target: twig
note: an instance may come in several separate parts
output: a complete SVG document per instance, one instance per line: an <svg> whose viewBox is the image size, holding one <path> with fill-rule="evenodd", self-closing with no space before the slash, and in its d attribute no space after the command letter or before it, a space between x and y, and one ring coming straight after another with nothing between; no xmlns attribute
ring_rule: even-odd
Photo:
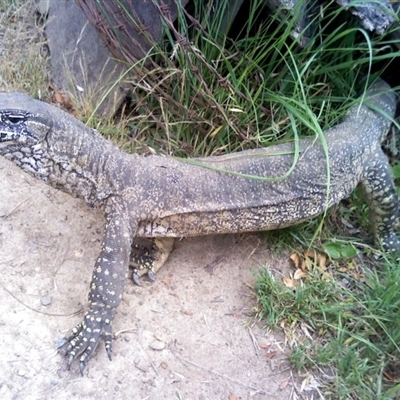
<svg viewBox="0 0 400 400"><path fill-rule="evenodd" d="M147 356L151 366L157 375L159 376L160 374L157 369L149 354L144 348L140 343L140 345L143 351L146 355Z"/></svg>
<svg viewBox="0 0 400 400"><path fill-rule="evenodd" d="M66 314L50 313L42 311L28 305L22 301L9 290L0 282L0 287L10 295L18 302L27 308L35 312L45 315L49 316L62 317L68 317L78 315L84 310L82 308L70 314Z"/></svg>
<svg viewBox="0 0 400 400"><path fill-rule="evenodd" d="M259 356L259 346L258 342L255 337L250 327L248 327L248 332L250 336L251 340L255 350L256 356Z"/></svg>

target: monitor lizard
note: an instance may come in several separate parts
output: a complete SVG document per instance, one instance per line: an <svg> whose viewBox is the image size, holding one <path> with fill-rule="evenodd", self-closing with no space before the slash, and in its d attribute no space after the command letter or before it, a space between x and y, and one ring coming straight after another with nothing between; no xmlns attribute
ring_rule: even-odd
<svg viewBox="0 0 400 400"><path fill-rule="evenodd" d="M172 247L172 238L201 235L269 230L291 226L320 214L350 195L359 184L363 187L371 210L371 221L377 244L389 251L399 250L399 241L394 231L399 205L389 163L381 148L381 143L389 130L396 106L395 94L385 82L378 80L366 94L362 102L352 107L341 123L324 132L325 148L318 137L309 137L293 142L226 155L182 160L169 156L152 155L147 157L123 152L93 129L86 126L71 115L54 106L20 93L0 93L0 154L37 178L58 189L85 200L90 206L103 208L106 219L103 243L94 268L90 286L88 310L83 319L72 331L66 345L67 367L78 358L81 374L102 337L105 342L105 347L110 360L112 352L112 322L124 290L132 249L137 252L134 280L139 283L139 275L145 270L153 280L155 270L164 263ZM155 256L142 250L139 241L143 238L155 239ZM299 158L293 165L295 152ZM282 178L292 168L291 172Z"/></svg>

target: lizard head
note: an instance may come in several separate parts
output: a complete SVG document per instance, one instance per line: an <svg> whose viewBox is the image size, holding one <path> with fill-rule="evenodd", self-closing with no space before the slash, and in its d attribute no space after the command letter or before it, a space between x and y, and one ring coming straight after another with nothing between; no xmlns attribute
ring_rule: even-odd
<svg viewBox="0 0 400 400"><path fill-rule="evenodd" d="M5 157L24 170L30 173L40 179L46 181L49 171L49 159L46 139L53 128L53 119L48 110L48 105L21 93L10 93L0 92L0 155Z"/></svg>
<svg viewBox="0 0 400 400"><path fill-rule="evenodd" d="M37 101L21 93L0 93L0 153L9 152L11 148L16 149L20 147L28 147L36 145L44 140L47 134L52 129L52 120L46 111L37 109Z"/></svg>

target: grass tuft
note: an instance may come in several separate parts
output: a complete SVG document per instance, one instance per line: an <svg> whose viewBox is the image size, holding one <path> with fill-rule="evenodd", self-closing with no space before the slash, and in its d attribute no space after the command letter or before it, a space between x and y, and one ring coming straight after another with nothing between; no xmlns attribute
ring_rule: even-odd
<svg viewBox="0 0 400 400"><path fill-rule="evenodd" d="M0 0L0 55L1 59L0 78L0 90L12 91L21 91L26 92L37 98L42 98L47 95L49 87L49 77L48 73L49 69L48 50L44 33L44 28L40 21L34 17L36 9L33 3L20 0L12 1Z"/></svg>
<svg viewBox="0 0 400 400"><path fill-rule="evenodd" d="M342 273L331 270L329 276L317 268L312 271L301 285L294 291L277 281L269 271L261 271L256 285L260 306L260 315L266 322L268 326L280 326L284 328L291 343L293 350L291 361L298 370L311 369L319 376L325 397L339 399L387 399L400 395L400 315L400 298L398 289L400 278L400 270L390 259L385 259L380 270L371 270L364 267L364 273L361 277L357 274Z"/></svg>

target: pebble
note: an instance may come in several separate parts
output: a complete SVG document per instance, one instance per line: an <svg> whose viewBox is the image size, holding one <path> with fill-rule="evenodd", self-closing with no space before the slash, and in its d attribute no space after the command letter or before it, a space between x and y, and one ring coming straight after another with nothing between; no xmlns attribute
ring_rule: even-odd
<svg viewBox="0 0 400 400"><path fill-rule="evenodd" d="M150 344L150 348L154 350L159 351L163 350L166 346L164 342L157 340L155 340Z"/></svg>
<svg viewBox="0 0 400 400"><path fill-rule="evenodd" d="M52 302L52 297L50 296L45 296L41 297L40 301L43 306L49 306Z"/></svg>

